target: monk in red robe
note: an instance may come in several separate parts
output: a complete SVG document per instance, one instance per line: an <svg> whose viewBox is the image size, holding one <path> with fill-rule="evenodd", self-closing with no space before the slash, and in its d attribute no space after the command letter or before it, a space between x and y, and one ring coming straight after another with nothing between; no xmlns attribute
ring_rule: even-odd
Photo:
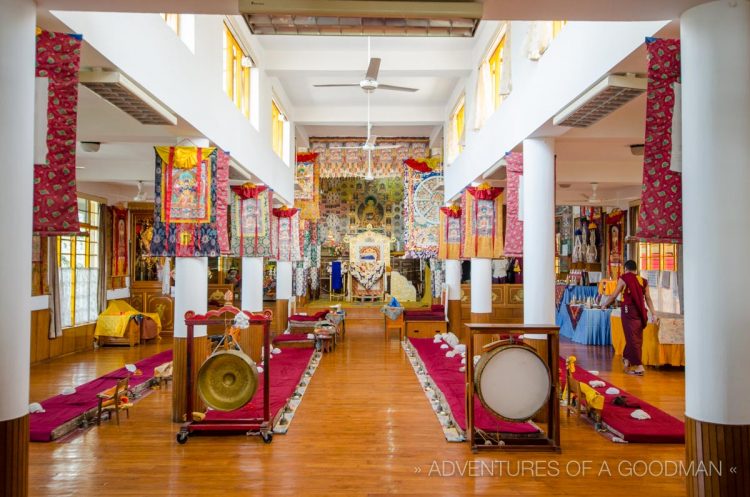
<svg viewBox="0 0 750 497"><path fill-rule="evenodd" d="M642 363L642 354L643 332L649 321L656 318L655 310L649 292L647 280L637 275L637 264L629 259L624 265L624 273L620 276L614 293L602 299L601 307L605 308L609 305L622 293L621 317L626 345L623 351L623 363L626 373L641 376L645 373ZM647 307L651 314L647 313Z"/></svg>

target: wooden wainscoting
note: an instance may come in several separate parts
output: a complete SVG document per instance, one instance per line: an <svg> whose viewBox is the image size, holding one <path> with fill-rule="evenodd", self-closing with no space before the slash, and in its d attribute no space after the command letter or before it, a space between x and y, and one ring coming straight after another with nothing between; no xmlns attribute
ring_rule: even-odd
<svg viewBox="0 0 750 497"><path fill-rule="evenodd" d="M93 343L95 323L89 323L79 326L63 329L63 336L53 339L48 338L49 331L50 315L49 310L31 311L31 352L30 363L33 364L76 352L84 351L93 349Z"/></svg>
<svg viewBox="0 0 750 497"><path fill-rule="evenodd" d="M746 496L750 490L750 425L728 425L699 421L686 416L685 421L686 449L686 466L692 463L696 469L702 464L707 471L694 470L687 476L687 493L689 497L735 497Z"/></svg>
<svg viewBox="0 0 750 497"><path fill-rule="evenodd" d="M0 421L0 496L26 497L28 492L29 440L29 414L19 418L4 421Z"/></svg>

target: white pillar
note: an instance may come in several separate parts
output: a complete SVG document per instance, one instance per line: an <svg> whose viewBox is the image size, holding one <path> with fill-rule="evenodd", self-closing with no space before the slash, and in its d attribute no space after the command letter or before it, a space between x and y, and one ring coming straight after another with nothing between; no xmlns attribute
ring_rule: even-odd
<svg viewBox="0 0 750 497"><path fill-rule="evenodd" d="M750 243L747 214L750 210L750 70L750 1L713 1L690 9L681 17L682 71L684 287L686 370L686 416L698 421L730 425L750 425L750 399L747 383L750 372L750 334L748 330L747 291L750 272L747 256ZM705 270L706 264L710 265L710 275Z"/></svg>
<svg viewBox="0 0 750 497"><path fill-rule="evenodd" d="M461 300L461 288L462 264L460 260L445 260L445 279L448 290L447 298L452 301Z"/></svg>
<svg viewBox="0 0 750 497"><path fill-rule="evenodd" d="M478 314L488 314L492 313L492 276L491 259L479 258L471 258L471 313Z"/></svg>
<svg viewBox="0 0 750 497"><path fill-rule="evenodd" d="M291 300L292 296L292 263L290 262L278 261L276 268L276 296L277 300Z"/></svg>
<svg viewBox="0 0 750 497"><path fill-rule="evenodd" d="M12 420L28 415L31 308L31 251L33 196L35 53L36 6L34 2L26 0L0 0L0 86L2 90L0 112L0 149L10 154L1 164L2 178L0 182L0 230L5 238L0 259L0 313L2 320L0 327L0 375L3 379L2 396L0 403L0 421ZM0 467L0 473L13 466Z"/></svg>
<svg viewBox="0 0 750 497"><path fill-rule="evenodd" d="M242 257L241 288L241 309L254 312L259 312L263 311L263 291L264 261L262 257Z"/></svg>
<svg viewBox="0 0 750 497"><path fill-rule="evenodd" d="M207 310L207 304L208 266L206 257L176 257L175 273L174 338L186 338L187 332L184 315L190 309L198 314L204 314ZM206 336L206 330L205 326L194 327L194 336Z"/></svg>
<svg viewBox="0 0 750 497"><path fill-rule="evenodd" d="M526 139L523 143L524 164L523 199L524 205L523 211L524 221L523 228L524 242L523 254L524 324L555 325L555 306L554 302L555 282L555 229L554 225L555 175L554 140L550 138ZM530 338L543 339L545 335L526 335Z"/></svg>

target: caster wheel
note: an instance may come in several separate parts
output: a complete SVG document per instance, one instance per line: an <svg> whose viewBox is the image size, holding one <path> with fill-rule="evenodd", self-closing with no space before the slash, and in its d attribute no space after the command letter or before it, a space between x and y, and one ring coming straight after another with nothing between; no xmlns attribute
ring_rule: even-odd
<svg viewBox="0 0 750 497"><path fill-rule="evenodd" d="M188 433L184 432L180 432L176 435L176 439L178 443L182 445L186 443L188 439Z"/></svg>
<svg viewBox="0 0 750 497"><path fill-rule="evenodd" d="M261 434L262 440L263 438L264 443L269 444L271 443L273 438L273 434L271 433L263 433L265 434Z"/></svg>

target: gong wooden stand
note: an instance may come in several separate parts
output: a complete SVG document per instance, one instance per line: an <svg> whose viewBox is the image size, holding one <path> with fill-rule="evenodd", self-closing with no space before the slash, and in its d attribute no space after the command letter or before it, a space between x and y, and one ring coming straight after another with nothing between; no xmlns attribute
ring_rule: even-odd
<svg viewBox="0 0 750 497"><path fill-rule="evenodd" d="M210 311L203 315L196 315L192 310L185 313L185 322L187 326L186 391L186 422L181 428L176 437L178 443L183 444L187 442L189 434L199 432L241 432L247 434L260 434L265 443L270 443L272 439L272 429L270 415L270 363L269 359L271 354L270 325L272 318L272 313L268 310L258 313L244 311L232 306L225 306L219 309ZM192 369L194 326L215 325L227 325L226 316L231 316L233 320L238 313L244 313L248 318L250 324L263 324L263 383L264 387L263 398L263 418L246 418L193 421L193 393Z"/></svg>
<svg viewBox="0 0 750 497"><path fill-rule="evenodd" d="M477 324L467 323L466 385L466 400L467 438L470 443L473 452L485 450L526 451L546 451L561 452L560 439L559 404L558 394L559 374L558 356L559 344L559 327L553 326L510 324ZM498 434L502 443L498 445L484 445L483 440L478 440L474 412L475 385L474 378L475 370L473 358L475 354L474 337L478 335L499 335L503 337L509 337L511 341L519 343L523 342L522 337L524 333L546 335L546 357L542 357L548 367L550 374L550 390L546 407L547 421L547 431L535 437L523 436L513 436L513 434Z"/></svg>

